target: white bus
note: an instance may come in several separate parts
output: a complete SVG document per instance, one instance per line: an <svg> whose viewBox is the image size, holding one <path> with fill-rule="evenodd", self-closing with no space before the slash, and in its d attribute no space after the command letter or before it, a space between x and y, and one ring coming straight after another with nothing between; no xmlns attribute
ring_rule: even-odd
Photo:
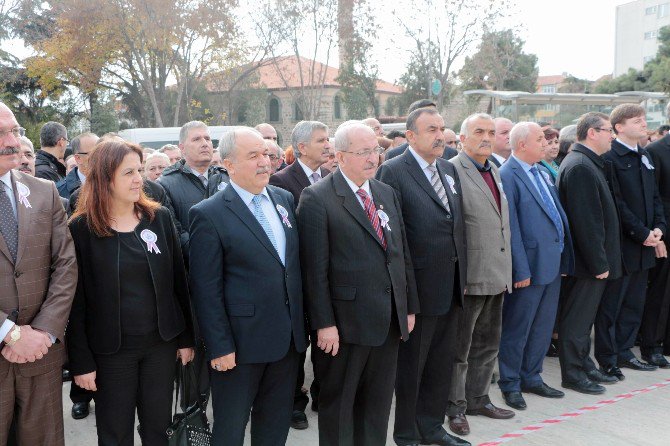
<svg viewBox="0 0 670 446"><path fill-rule="evenodd" d="M126 141L137 143L143 147L148 148L158 149L167 144L172 144L177 145L179 141L179 134L181 127L165 127L163 128L138 128L119 131L118 135ZM218 142L223 134L238 127L236 126L209 126L208 129L215 149L218 145Z"/></svg>

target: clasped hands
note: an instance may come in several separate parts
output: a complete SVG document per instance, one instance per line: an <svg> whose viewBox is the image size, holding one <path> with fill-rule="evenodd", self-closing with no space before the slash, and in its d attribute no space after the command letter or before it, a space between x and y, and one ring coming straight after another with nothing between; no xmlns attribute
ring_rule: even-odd
<svg viewBox="0 0 670 446"><path fill-rule="evenodd" d="M28 362L34 362L40 359L48 352L48 348L52 346L51 340L48 334L40 330L34 329L29 325L21 325L20 339L12 345L6 345L2 350L2 355L7 361L20 364ZM9 341L12 329L5 339L5 341Z"/></svg>

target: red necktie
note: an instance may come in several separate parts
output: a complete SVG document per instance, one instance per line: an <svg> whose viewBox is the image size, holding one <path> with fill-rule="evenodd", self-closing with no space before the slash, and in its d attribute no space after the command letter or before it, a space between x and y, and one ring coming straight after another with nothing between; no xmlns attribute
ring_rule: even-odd
<svg viewBox="0 0 670 446"><path fill-rule="evenodd" d="M377 234L382 243L383 248L386 249L387 245L378 215L375 207L371 197L367 193L364 189L359 189L356 193L360 196L363 201L364 205L364 209L371 223L373 228Z"/></svg>

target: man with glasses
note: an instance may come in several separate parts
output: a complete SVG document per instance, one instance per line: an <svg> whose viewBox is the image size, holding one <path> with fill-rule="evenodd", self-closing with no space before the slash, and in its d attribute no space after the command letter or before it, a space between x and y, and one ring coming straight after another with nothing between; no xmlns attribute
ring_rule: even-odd
<svg viewBox="0 0 670 446"><path fill-rule="evenodd" d="M401 338L406 341L413 328L419 304L400 205L393 188L374 179L381 151L373 130L360 122L345 122L336 130L334 142L338 164L337 171L303 191L297 213L299 230L304 297L311 329L316 331L315 363L321 383L319 398L319 442L320 446L341 445L385 446L396 374L398 349Z"/></svg>
<svg viewBox="0 0 670 446"><path fill-rule="evenodd" d="M280 166L282 165L283 161L283 151L275 141L266 139L265 144L269 151L269 155L271 166L271 174L273 174L280 170Z"/></svg>
<svg viewBox="0 0 670 446"><path fill-rule="evenodd" d="M67 129L62 124L51 121L44 124L40 131L40 140L41 150L38 151L36 157L36 177L49 180L57 183L65 177L66 173L66 166L58 160L63 158L69 141L67 137Z"/></svg>
<svg viewBox="0 0 670 446"><path fill-rule="evenodd" d="M616 279L622 275L622 268L619 219L616 205L608 184L613 166L601 156L610 150L612 138L609 115L591 112L580 117L576 129L576 142L561 164L557 180L560 200L568 219L574 250L574 272L566 280L558 317L559 355L563 387L585 394L599 394L605 392L605 388L599 384L610 384L618 382L617 378L605 375L597 369L589 355L591 343L590 334L603 293L609 280Z"/></svg>
<svg viewBox="0 0 670 446"><path fill-rule="evenodd" d="M72 193L84 183L88 170L88 159L95 149L99 137L93 133L88 132L75 137L71 142L71 146L74 157L76 161L76 165L57 185L60 196L69 199Z"/></svg>

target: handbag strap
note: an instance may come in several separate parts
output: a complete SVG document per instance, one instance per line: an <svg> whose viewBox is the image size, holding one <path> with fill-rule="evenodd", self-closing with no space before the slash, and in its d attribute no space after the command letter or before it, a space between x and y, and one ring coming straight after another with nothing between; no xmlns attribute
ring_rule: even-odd
<svg viewBox="0 0 670 446"><path fill-rule="evenodd" d="M178 358L176 365L176 379L175 404L174 413L177 414L177 405L180 405L182 412L186 412L192 400L192 396L195 394L196 398L195 399L198 406L202 408L202 402L201 402L198 389L200 388L199 377L195 372L194 367L190 362L185 365L184 366Z"/></svg>

